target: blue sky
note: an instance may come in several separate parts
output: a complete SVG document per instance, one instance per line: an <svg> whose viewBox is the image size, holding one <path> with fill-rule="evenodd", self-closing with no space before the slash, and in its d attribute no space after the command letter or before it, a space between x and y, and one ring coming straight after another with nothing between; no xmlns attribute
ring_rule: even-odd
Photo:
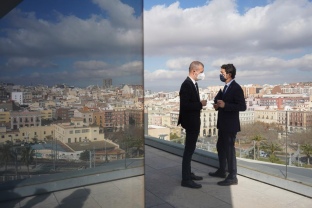
<svg viewBox="0 0 312 208"><path fill-rule="evenodd" d="M101 85L104 78L112 78L114 85L123 84L143 84L143 21L142 12L143 4L141 0L97 0L75 1L51 0L24 0L13 10L0 20L0 82L7 82L24 85L35 85L39 84L52 85L63 83L83 87L91 85Z"/></svg>
<svg viewBox="0 0 312 208"><path fill-rule="evenodd" d="M307 0L212 0L208 1L202 0L191 1L185 0L176 1L172 0L156 0L152 1L144 1L144 78L145 88L154 91L174 91L179 90L181 84L188 74L188 67L192 60L198 60L204 62L206 78L198 84L203 88L215 85L222 85L218 78L221 64L232 63L237 67L237 82L242 85L253 84L277 84L312 81L312 2Z"/></svg>

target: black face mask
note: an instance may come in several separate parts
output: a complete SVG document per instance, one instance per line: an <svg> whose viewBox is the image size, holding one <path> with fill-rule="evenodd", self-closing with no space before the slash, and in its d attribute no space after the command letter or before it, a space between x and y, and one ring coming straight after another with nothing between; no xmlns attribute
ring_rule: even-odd
<svg viewBox="0 0 312 208"><path fill-rule="evenodd" d="M225 82L226 81L225 77L221 74L220 75L220 80L221 82Z"/></svg>

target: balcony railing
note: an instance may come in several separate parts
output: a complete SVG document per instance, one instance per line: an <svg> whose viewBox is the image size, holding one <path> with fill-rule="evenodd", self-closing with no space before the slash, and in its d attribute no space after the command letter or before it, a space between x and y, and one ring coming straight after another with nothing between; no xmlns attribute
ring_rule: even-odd
<svg viewBox="0 0 312 208"><path fill-rule="evenodd" d="M15 159L7 163L7 168L4 166L0 167L0 201L10 200L23 197L57 191L70 188L78 187L91 184L98 183L136 176L144 175L144 164L143 153L138 154L132 151L137 148L132 147L127 141L123 144L124 150L122 158L119 157L115 160L109 160L110 153L105 152L114 151L110 145L108 140L103 147L99 148L97 153L90 151L89 157L85 161L75 158L78 152L72 152L72 154L66 155L61 154L61 152L70 152L70 146L52 140L39 144L46 149L50 149L43 158L44 153L39 151L40 146L31 146L34 151L34 158L27 168L23 159L23 153L24 149L28 144L21 145L13 144L8 144L8 151L15 150L12 152L16 153ZM91 142L83 142L78 144L85 145ZM1 153L5 153L3 145ZM111 152L111 159L115 157Z"/></svg>
<svg viewBox="0 0 312 208"><path fill-rule="evenodd" d="M239 149L237 149L238 174L278 187L300 194L305 196L312 197L312 182L311 178L312 174L312 168L300 168L293 166L272 163L248 159L239 157L240 153ZM214 167L218 167L218 157L215 149L215 145L213 142L209 143L210 142L202 144L197 142L197 147L192 158L195 161ZM151 146L173 154L178 155L182 157L184 149L184 145L177 143L148 136L145 136L145 145ZM199 140L203 141L203 138L199 138Z"/></svg>

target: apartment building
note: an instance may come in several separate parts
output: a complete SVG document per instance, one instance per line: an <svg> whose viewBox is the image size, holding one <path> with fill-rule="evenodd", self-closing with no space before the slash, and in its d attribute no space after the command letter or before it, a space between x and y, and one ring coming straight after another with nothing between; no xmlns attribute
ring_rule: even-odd
<svg viewBox="0 0 312 208"><path fill-rule="evenodd" d="M22 127L41 126L41 115L40 111L19 111L15 112L15 111L10 113L12 114L10 115L11 119L11 128L14 129L18 129Z"/></svg>
<svg viewBox="0 0 312 208"><path fill-rule="evenodd" d="M179 115L179 111L171 111L170 114L170 118L171 126L177 126L178 122Z"/></svg>
<svg viewBox="0 0 312 208"><path fill-rule="evenodd" d="M277 110L256 110L254 111L254 115L255 121L257 121L267 123L277 123Z"/></svg>
<svg viewBox="0 0 312 208"><path fill-rule="evenodd" d="M10 118L10 113L9 111L5 111L2 109L0 109L0 126L2 125L6 125L10 124L10 120L11 116Z"/></svg>
<svg viewBox="0 0 312 208"><path fill-rule="evenodd" d="M99 132L101 131L100 130L98 126L88 126L84 125L83 118L77 118L73 117L75 118L71 118L71 122L65 123L55 124L55 133L54 137L64 143L71 143L84 142L90 141L88 142L99 141L104 140L104 134Z"/></svg>
<svg viewBox="0 0 312 208"><path fill-rule="evenodd" d="M11 99L20 104L20 105L23 104L23 92L12 92L11 95Z"/></svg>
<svg viewBox="0 0 312 208"><path fill-rule="evenodd" d="M53 118L52 110L50 109L45 109L40 111L41 115L41 119L50 120L54 119Z"/></svg>
<svg viewBox="0 0 312 208"><path fill-rule="evenodd" d="M216 136L217 134L217 124L218 112L213 109L203 109L201 113L201 124L200 133L200 137L205 137Z"/></svg>
<svg viewBox="0 0 312 208"><path fill-rule="evenodd" d="M74 112L74 116L72 117L78 117L83 118L83 120L84 124L88 126L94 123L94 118L93 120L94 116L93 115L94 111L91 111L89 108L85 107L81 109L75 109Z"/></svg>
<svg viewBox="0 0 312 208"><path fill-rule="evenodd" d="M255 122L255 111L252 111L248 110L246 111L240 111L239 113L240 123L241 125L252 124Z"/></svg>
<svg viewBox="0 0 312 208"><path fill-rule="evenodd" d="M18 129L9 130L9 132L5 127L0 133L0 143L4 143L7 141L12 141L13 143L26 142L43 141L50 137L54 135L54 127L55 126L52 125L48 126L36 126L22 127Z"/></svg>

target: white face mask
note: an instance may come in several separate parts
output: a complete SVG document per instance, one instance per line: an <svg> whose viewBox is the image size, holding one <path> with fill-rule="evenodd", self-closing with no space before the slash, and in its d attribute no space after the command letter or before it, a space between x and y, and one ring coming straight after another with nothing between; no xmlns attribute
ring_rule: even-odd
<svg viewBox="0 0 312 208"><path fill-rule="evenodd" d="M204 80L205 76L204 72L200 73L197 77L197 80Z"/></svg>

